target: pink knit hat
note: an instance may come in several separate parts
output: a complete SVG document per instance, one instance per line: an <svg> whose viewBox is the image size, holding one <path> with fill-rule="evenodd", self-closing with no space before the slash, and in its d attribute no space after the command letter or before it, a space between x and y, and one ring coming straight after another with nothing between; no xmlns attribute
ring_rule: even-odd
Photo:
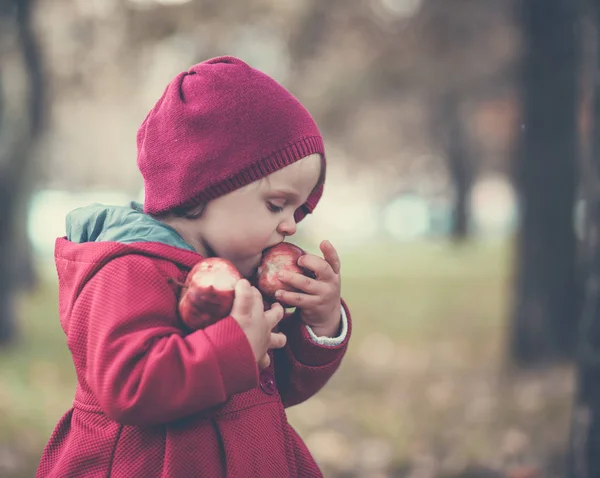
<svg viewBox="0 0 600 478"><path fill-rule="evenodd" d="M236 58L227 56L210 59L191 67L189 71L181 73L170 82L162 96L144 120L137 134L138 153L137 162L145 183L145 197L144 212L156 215L181 206L190 206L216 198L265 176L311 154L318 153L325 157L323 140L318 128L310 114L294 96L273 79ZM295 213L297 222L312 212L323 192L321 185Z"/></svg>

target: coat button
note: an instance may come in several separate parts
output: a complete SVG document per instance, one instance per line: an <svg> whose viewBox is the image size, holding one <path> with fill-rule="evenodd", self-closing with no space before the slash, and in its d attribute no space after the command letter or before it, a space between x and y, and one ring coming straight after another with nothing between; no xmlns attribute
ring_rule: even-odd
<svg viewBox="0 0 600 478"><path fill-rule="evenodd" d="M271 395L275 394L277 390L275 383L274 378L271 372L264 371L266 372L261 373L260 378L260 387L266 394Z"/></svg>

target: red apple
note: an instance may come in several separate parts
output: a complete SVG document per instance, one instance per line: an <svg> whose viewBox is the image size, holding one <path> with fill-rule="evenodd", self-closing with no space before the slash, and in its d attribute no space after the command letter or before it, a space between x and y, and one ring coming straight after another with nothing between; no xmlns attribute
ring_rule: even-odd
<svg viewBox="0 0 600 478"><path fill-rule="evenodd" d="M216 257L211 257L202 260L192 268L186 279L178 306L181 319L188 327L194 330L204 328L229 315L233 304L235 284L242 278L236 267L228 260Z"/></svg>
<svg viewBox="0 0 600 478"><path fill-rule="evenodd" d="M312 272L298 265L298 259L306 252L299 247L290 243L282 242L266 250L263 254L262 259L257 271L257 276L256 280L258 288L264 296L273 301L276 290L298 291L298 290L280 281L277 276L279 272L284 270L305 275L312 277Z"/></svg>

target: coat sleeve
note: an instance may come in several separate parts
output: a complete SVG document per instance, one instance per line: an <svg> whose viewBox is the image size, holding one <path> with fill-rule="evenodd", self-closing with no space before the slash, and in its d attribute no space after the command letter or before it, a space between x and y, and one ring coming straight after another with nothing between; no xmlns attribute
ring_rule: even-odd
<svg viewBox="0 0 600 478"><path fill-rule="evenodd" d="M318 392L328 381L338 368L346 352L352 329L351 317L346 303L342 299L342 304L347 320L347 328L344 340L336 345L324 345L316 343L301 320L297 311L286 317L280 322L279 331L284 333L287 337L287 344L283 349L274 351L274 361L275 373L279 392L286 408L303 402Z"/></svg>
<svg viewBox="0 0 600 478"><path fill-rule="evenodd" d="M254 388L258 383L258 371L254 355L244 333L233 318L228 317L205 329L185 335L178 324L176 313L177 296L152 259L136 256L125 256L113 260L101 268L85 286L78 298L71 314L75 321L70 327L69 344L71 350L84 347L85 359L84 373L86 382L95 394L103 411L117 422L134 425L151 425L170 422L223 403L232 395ZM78 327L85 332L77 335L72 326Z"/></svg>

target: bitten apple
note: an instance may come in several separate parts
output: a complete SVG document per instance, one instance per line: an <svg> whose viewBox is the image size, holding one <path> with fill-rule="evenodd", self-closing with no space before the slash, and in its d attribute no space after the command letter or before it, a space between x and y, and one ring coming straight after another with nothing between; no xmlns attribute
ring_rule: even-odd
<svg viewBox="0 0 600 478"><path fill-rule="evenodd" d="M180 316L183 322L190 328L194 330L204 328L229 315L233 304L235 284L242 278L240 273L232 262L222 258L212 257L202 260L194 266L188 275L184 284L178 306Z"/></svg>
<svg viewBox="0 0 600 478"><path fill-rule="evenodd" d="M257 286L261 293L268 299L273 300L277 290L297 291L298 290L280 281L277 276L279 272L284 270L305 275L310 277L314 276L312 272L298 265L298 259L305 254L304 250L294 244L282 242L266 250L263 254L262 259L257 271Z"/></svg>

